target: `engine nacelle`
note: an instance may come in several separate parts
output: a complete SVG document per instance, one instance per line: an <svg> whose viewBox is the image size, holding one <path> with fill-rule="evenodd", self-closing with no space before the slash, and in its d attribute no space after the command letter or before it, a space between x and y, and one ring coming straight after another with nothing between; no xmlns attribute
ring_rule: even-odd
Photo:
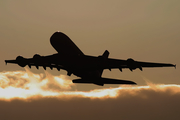
<svg viewBox="0 0 180 120"><path fill-rule="evenodd" d="M127 60L127 64L129 68L131 71L136 69L136 63L132 58L128 58Z"/></svg>
<svg viewBox="0 0 180 120"><path fill-rule="evenodd" d="M42 58L39 54L35 54L33 57L34 63L37 69L39 69L39 65L42 64L43 60L42 62Z"/></svg>
<svg viewBox="0 0 180 120"><path fill-rule="evenodd" d="M33 57L34 60L40 60L41 58L42 57L38 54L35 54Z"/></svg>
<svg viewBox="0 0 180 120"><path fill-rule="evenodd" d="M17 62L19 66L24 67L27 65L26 59L21 56L18 56L16 59Z"/></svg>
<svg viewBox="0 0 180 120"><path fill-rule="evenodd" d="M142 72L142 68L139 64L138 66L138 63L131 58L128 58L127 60L127 64L130 70L132 71L136 69L137 68L139 68Z"/></svg>
<svg viewBox="0 0 180 120"><path fill-rule="evenodd" d="M38 54L35 54L33 57L34 63L39 64L41 63L42 65L43 60L42 59L43 57Z"/></svg>

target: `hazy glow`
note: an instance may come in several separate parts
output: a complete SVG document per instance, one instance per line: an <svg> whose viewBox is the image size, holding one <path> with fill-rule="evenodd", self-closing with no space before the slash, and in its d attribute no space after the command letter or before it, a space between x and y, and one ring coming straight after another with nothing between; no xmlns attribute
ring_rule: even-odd
<svg viewBox="0 0 180 120"><path fill-rule="evenodd" d="M9 100L16 98L27 100L30 98L54 97L61 98L70 98L74 97L91 98L101 98L99 99L107 98L111 98L122 97L128 94L129 95L135 96L137 95L144 90L151 90L155 92L165 92L168 90L172 93L170 94L175 94L180 92L180 85L159 85L149 84L146 86L121 86L116 88L96 89L89 91L72 91L72 87L76 84L74 84L63 75L57 76L53 76L45 71L45 74L35 74L31 72L26 68L26 71L1 72L0 75L0 99ZM141 97L143 98L147 98L147 96L143 94Z"/></svg>

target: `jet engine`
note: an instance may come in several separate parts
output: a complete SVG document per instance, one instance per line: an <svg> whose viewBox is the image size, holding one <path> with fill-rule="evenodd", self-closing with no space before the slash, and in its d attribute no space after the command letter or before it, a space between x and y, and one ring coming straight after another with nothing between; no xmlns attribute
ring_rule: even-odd
<svg viewBox="0 0 180 120"><path fill-rule="evenodd" d="M39 69L39 65L42 64L43 60L42 62L42 58L39 54L35 54L33 57L34 63L37 69Z"/></svg>
<svg viewBox="0 0 180 120"><path fill-rule="evenodd" d="M138 66L138 63L131 58L128 58L127 61L127 65L131 71L136 70L134 69L139 68L142 72L142 68L139 64Z"/></svg>
<svg viewBox="0 0 180 120"><path fill-rule="evenodd" d="M41 58L42 57L38 54L35 54L33 57L33 59L39 61Z"/></svg>
<svg viewBox="0 0 180 120"><path fill-rule="evenodd" d="M19 66L24 67L27 65L26 59L21 56L18 56L16 59L17 62Z"/></svg>

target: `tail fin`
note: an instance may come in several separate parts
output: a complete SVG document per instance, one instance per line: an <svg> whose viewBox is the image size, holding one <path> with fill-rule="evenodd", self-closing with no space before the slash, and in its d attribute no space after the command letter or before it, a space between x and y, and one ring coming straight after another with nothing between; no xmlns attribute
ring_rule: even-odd
<svg viewBox="0 0 180 120"><path fill-rule="evenodd" d="M107 50L103 53L102 57L106 59L107 59L109 55L109 51Z"/></svg>
<svg viewBox="0 0 180 120"><path fill-rule="evenodd" d="M98 57L102 57L105 62L107 58L108 60L109 53L107 49L103 54L104 55ZM99 70L100 74L100 78L101 77L104 69L100 69L102 70Z"/></svg>

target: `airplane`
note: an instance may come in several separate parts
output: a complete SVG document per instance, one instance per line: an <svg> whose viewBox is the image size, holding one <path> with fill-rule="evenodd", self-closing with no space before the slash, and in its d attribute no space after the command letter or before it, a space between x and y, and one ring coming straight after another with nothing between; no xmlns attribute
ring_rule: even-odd
<svg viewBox="0 0 180 120"><path fill-rule="evenodd" d="M129 58L126 60L108 58L109 54L109 51L107 50L101 55L97 56L97 57L93 56L85 55L74 43L68 36L61 32L56 32L51 36L50 41L51 44L57 52L58 53L46 56L40 56L39 54L35 54L32 58L25 58L21 56L19 56L14 60L5 60L5 63L12 63L17 64L22 67L26 67L24 66L28 65L30 69L32 65L39 69L39 66L43 67L45 71L48 66L51 70L55 67L59 72L61 68L62 69L67 71L67 75L70 76L73 74L78 77L80 77L80 79L75 79L71 81L74 83L89 83L98 85L102 86L105 84L136 84L135 82L127 80L114 79L101 77L104 69L109 69L111 72L111 69L119 69L122 73L122 69L127 68L129 68L131 72L137 68L141 70L142 71L145 66L146 68L153 67L175 67L176 69L176 65L164 63L160 63L146 62L136 61L131 58Z"/></svg>

